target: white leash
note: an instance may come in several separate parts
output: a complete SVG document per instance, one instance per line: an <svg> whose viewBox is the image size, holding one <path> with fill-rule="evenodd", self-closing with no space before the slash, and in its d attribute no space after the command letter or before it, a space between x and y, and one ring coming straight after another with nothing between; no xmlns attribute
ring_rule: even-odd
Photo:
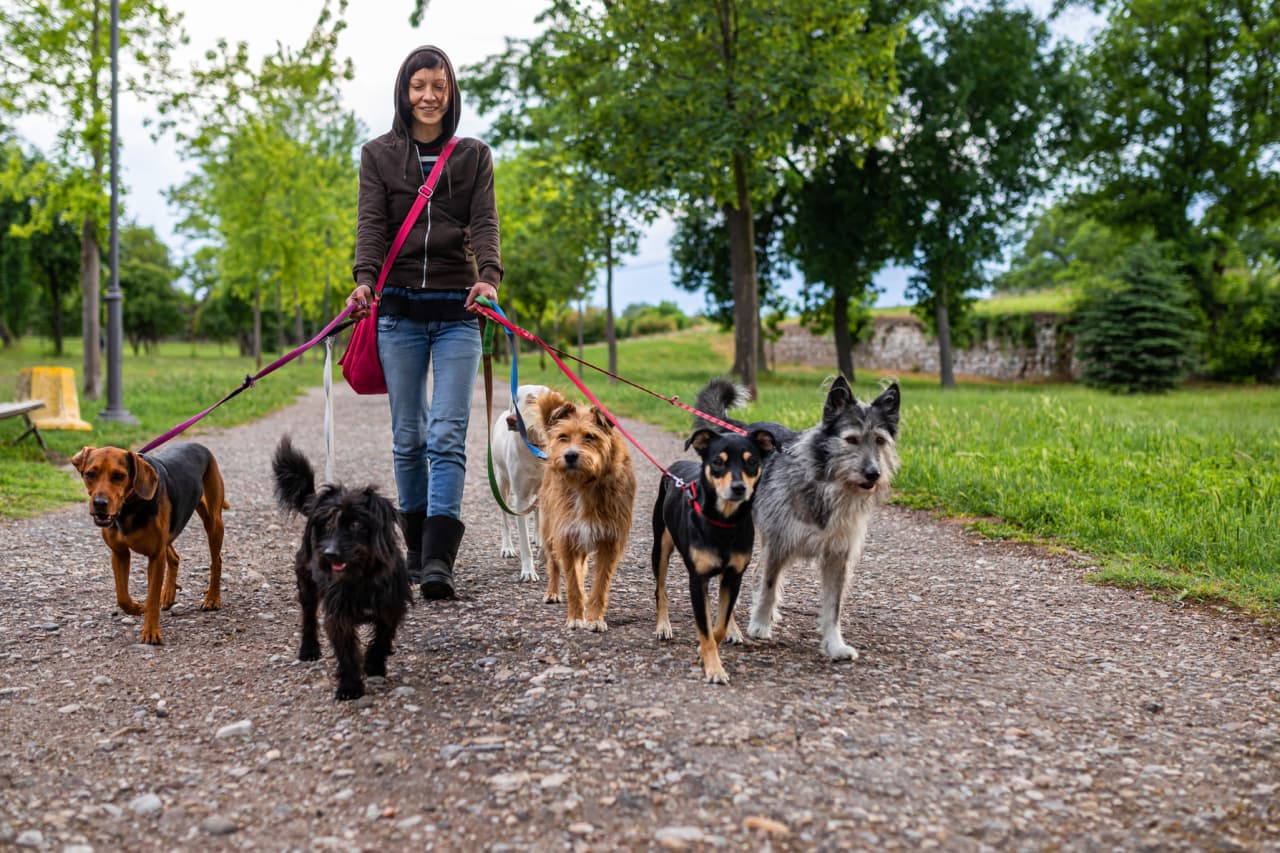
<svg viewBox="0 0 1280 853"><path fill-rule="evenodd" d="M330 335L325 340L325 354L323 384L325 400L324 421L324 437L326 454L325 477L326 484L334 484L333 416L332 411L332 360L334 336Z"/></svg>

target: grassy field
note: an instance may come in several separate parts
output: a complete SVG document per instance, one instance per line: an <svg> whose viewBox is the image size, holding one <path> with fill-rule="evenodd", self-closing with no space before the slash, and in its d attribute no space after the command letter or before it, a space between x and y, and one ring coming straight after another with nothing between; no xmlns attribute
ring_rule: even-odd
<svg viewBox="0 0 1280 853"><path fill-rule="evenodd" d="M1280 614L1280 388L1192 388L1161 396L1118 397L1068 385L1019 386L982 383L942 392L935 378L904 377L900 450L904 467L896 483L897 501L963 517L989 535L1045 540L1088 551L1104 562L1100 579L1204 600L1227 601L1253 613ZM621 343L618 372L631 381L690 403L703 383L732 364L729 338L704 332ZM821 409L826 371L786 367L760 379L761 400L745 413L745 419L773 419L798 429L813 424ZM621 415L656 422L674 430L687 430L690 416L673 405L584 369L580 374L601 400ZM521 381L542 381L568 391L564 378L550 362L529 354L521 359ZM878 394L880 375L860 371L854 389L863 400ZM608 362L602 348L587 348L585 359L600 366Z"/></svg>
<svg viewBox="0 0 1280 853"><path fill-rule="evenodd" d="M22 518L82 499L83 489L78 480L61 466L85 444L138 447L220 400L258 370L252 359L240 357L233 345L165 343L150 355L134 356L127 347L122 366L122 406L140 422L131 426L97 418L107 401L79 399L81 418L94 426L91 432L41 430L56 463L49 465L33 436L11 445L26 427L21 417L0 421L0 517ZM320 383L321 348L306 354L302 367L296 359L211 413L194 428L240 424L288 405L306 388ZM64 356L55 357L51 341L27 338L11 348L0 350L0 402L14 399L19 371L26 366L61 366L74 368L78 394L83 355L78 340L66 342ZM264 356L264 366L278 356Z"/></svg>
<svg viewBox="0 0 1280 853"><path fill-rule="evenodd" d="M1117 397L1067 385L1012 386L983 381L943 393L934 377L903 376L902 471L897 481L897 501L962 517L988 535L1042 540L1088 551L1104 563L1099 578L1175 596L1228 602L1247 611L1274 617L1280 613L1280 388L1190 388L1162 396ZM137 446L220 399L257 368L230 348L168 344L152 357L125 357L124 406L142 422L135 427L95 421L104 401L81 401L82 416L95 424L94 432L47 432L47 441L63 460L85 443ZM733 358L728 335L701 330L621 343L618 372L632 382L690 403L707 378L727 372ZM75 478L46 460L30 438L17 445L0 445L0 517L23 517L82 498ZM786 366L761 378L761 400L742 415L747 419L774 419L798 429L811 425L820 413L828 371ZM216 411L201 424L225 426L247 421L291 403L304 388L319 383L318 355L308 353L306 365L290 364ZM624 418L643 419L683 433L690 415L666 401L585 368L578 371L601 400ZM43 363L80 367L78 350L54 360L45 342L28 343L0 354L0 400L12 399L19 367ZM525 353L520 360L520 382L545 382L577 395L548 357ZM878 393L881 376L861 370L854 389L865 400ZM23 430L18 419L0 423L0 442L9 442ZM590 347L583 355L595 365L608 364L603 347ZM497 382L508 382L509 364L498 364Z"/></svg>

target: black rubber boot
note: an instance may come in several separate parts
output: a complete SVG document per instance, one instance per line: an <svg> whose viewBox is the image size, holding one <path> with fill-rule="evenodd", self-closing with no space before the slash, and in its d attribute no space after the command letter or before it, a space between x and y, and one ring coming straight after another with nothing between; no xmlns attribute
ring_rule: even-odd
<svg viewBox="0 0 1280 853"><path fill-rule="evenodd" d="M426 517L422 533L422 580L420 589L423 599L430 600L451 599L455 597L453 570L456 555L466 526L459 520L448 516L440 515Z"/></svg>
<svg viewBox="0 0 1280 853"><path fill-rule="evenodd" d="M422 534L425 517L425 510L418 510L409 512L401 512L399 519L407 551L406 561L411 583L416 586L422 582L421 559L421 550Z"/></svg>

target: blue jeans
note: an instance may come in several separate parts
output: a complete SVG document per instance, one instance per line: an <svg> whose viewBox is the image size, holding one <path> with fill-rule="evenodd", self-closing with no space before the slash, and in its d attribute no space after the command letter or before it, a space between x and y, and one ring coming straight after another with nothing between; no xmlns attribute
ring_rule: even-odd
<svg viewBox="0 0 1280 853"><path fill-rule="evenodd" d="M394 470L401 511L408 512L425 510L428 516L445 515L459 520L465 477L465 446L475 380L481 357L481 343L478 320L418 322L405 317L378 316L378 349L388 390L392 426ZM431 376L430 400L427 393L429 372Z"/></svg>

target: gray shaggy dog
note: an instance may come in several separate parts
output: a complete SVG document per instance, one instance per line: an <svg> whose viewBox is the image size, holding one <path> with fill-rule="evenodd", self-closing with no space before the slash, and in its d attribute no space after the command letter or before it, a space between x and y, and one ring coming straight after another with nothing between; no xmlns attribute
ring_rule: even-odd
<svg viewBox="0 0 1280 853"><path fill-rule="evenodd" d="M767 458L754 501L753 515L762 546L748 632L755 639L769 639L779 613L784 574L791 565L802 559L816 560L821 576L820 629L822 653L834 660L854 660L859 653L842 639L841 609L848 578L861 557L868 524L876 507L888 497L891 481L900 464L896 450L901 392L895 381L869 404L857 401L845 377L837 375L830 387L819 423L798 433L776 424L754 423L749 428L769 428L783 448ZM727 410L746 403L746 392L726 379L712 380L697 396L697 409L739 426L748 426L726 417ZM730 631L729 641L742 640L735 628Z"/></svg>

